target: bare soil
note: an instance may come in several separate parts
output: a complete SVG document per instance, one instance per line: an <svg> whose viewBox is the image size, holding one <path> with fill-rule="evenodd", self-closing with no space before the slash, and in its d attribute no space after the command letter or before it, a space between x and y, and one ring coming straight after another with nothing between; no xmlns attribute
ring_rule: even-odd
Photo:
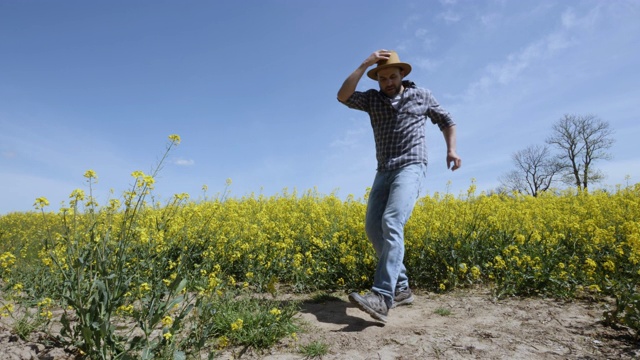
<svg viewBox="0 0 640 360"><path fill-rule="evenodd" d="M215 355L220 359L266 359L279 360L304 358L299 351L300 347L316 342L328 345L329 351L322 359L499 359L640 359L640 342L629 329L606 327L601 321L605 303L585 300L568 302L539 298L514 298L495 300L487 288L475 288L454 291L446 294L415 293L415 304L390 310L387 324L380 323L348 302L345 294L335 294L336 298L323 302L303 301L299 316L303 329L298 335L298 340L287 339L271 349L264 351L228 349ZM10 326L0 320L0 359L34 359L65 360L74 358L63 350L46 344L45 334L33 334L31 341L23 341L9 331Z"/></svg>

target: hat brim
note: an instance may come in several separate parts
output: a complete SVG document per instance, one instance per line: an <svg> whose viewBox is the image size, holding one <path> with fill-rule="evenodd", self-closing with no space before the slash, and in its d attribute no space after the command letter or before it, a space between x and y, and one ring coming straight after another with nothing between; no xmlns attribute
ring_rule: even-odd
<svg viewBox="0 0 640 360"><path fill-rule="evenodd" d="M378 66L372 69L367 72L367 76L373 80L377 81L378 80L377 75L378 71L390 67L400 67L404 74L404 76L406 76L411 72L412 68L410 64L398 62L398 63L387 64Z"/></svg>

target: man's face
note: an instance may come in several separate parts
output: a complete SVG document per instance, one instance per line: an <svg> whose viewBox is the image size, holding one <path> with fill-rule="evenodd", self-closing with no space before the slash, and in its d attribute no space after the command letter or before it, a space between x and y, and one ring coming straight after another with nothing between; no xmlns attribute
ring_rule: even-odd
<svg viewBox="0 0 640 360"><path fill-rule="evenodd" d="M378 81L381 91L390 97L394 97L400 92L402 85L402 79L404 75L400 68L396 67L388 67L377 72L378 77Z"/></svg>

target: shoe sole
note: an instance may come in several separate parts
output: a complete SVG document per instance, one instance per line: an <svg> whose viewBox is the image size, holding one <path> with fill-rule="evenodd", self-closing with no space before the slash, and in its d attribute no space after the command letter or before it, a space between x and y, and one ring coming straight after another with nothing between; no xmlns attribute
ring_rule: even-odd
<svg viewBox="0 0 640 360"><path fill-rule="evenodd" d="M387 321L387 317L386 316L379 313L373 309L361 303L351 296L349 296L349 301L361 310L365 312L371 316L371 317L384 323L388 322Z"/></svg>
<svg viewBox="0 0 640 360"><path fill-rule="evenodd" d="M398 302L394 302L391 308L394 308L398 306L406 305L410 305L414 302L414 298L412 294L409 298L403 300Z"/></svg>

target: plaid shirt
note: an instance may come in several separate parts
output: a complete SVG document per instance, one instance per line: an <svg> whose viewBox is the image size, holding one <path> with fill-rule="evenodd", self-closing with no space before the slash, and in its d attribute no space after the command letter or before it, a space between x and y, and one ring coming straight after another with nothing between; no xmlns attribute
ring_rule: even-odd
<svg viewBox="0 0 640 360"><path fill-rule="evenodd" d="M451 126L455 125L449 113L440 106L429 90L418 88L412 81L403 81L404 90L398 104L394 107L389 97L380 91L372 89L365 92L356 91L344 104L351 108L364 111L369 114L373 130L376 147L376 156L378 164L378 171L395 170L407 165L417 163L427 164L426 123L427 117L442 130Z"/></svg>

